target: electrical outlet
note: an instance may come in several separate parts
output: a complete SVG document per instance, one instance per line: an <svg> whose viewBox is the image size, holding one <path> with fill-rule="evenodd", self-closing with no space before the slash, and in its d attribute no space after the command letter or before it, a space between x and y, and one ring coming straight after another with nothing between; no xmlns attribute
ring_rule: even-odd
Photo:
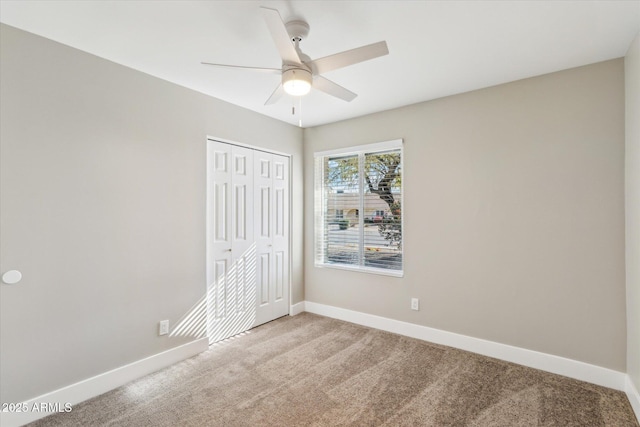
<svg viewBox="0 0 640 427"><path fill-rule="evenodd" d="M419 299L417 298L412 298L411 301L411 309L416 311L419 310Z"/></svg>
<svg viewBox="0 0 640 427"><path fill-rule="evenodd" d="M169 320L164 320L159 322L159 330L158 334L161 335L167 335L169 332Z"/></svg>

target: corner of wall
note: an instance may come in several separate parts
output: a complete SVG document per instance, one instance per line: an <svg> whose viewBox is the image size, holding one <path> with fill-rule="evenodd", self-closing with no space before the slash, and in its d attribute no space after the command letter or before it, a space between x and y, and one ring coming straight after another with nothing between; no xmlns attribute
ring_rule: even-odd
<svg viewBox="0 0 640 427"><path fill-rule="evenodd" d="M626 391L638 419L640 419L640 370L640 236L640 175L640 113L640 54L640 31L631 43L624 60L625 64L625 250L627 330L627 384Z"/></svg>

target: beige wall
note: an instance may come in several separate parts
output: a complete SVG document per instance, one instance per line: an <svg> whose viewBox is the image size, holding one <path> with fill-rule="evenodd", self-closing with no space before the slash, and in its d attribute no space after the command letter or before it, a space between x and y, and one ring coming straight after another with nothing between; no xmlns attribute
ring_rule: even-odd
<svg viewBox="0 0 640 427"><path fill-rule="evenodd" d="M20 402L176 346L192 339L157 337L157 321L168 318L173 325L205 292L205 218L206 136L210 135L292 154L293 174L293 302L302 301L302 133L299 129L2 24L0 39L1 181L0 220L2 272L17 268L24 274L21 284L0 286L0 370L2 402Z"/></svg>
<svg viewBox="0 0 640 427"><path fill-rule="evenodd" d="M315 267L312 256L305 259L305 300L409 322L560 356L626 372L624 227L624 65L621 59L582 67L305 130L305 211L313 212L313 152L400 138L404 138L404 222L405 277L398 278ZM313 219L307 215L305 225L305 252L313 253ZM420 297L420 311L410 311L410 297Z"/></svg>
<svg viewBox="0 0 640 427"><path fill-rule="evenodd" d="M636 389L640 391L640 118L640 32L629 48L625 61L626 140L625 153L626 248L627 318L627 371Z"/></svg>
<svg viewBox="0 0 640 427"><path fill-rule="evenodd" d="M185 339L156 337L158 319L178 320L204 292L205 135L210 135L292 154L293 210L292 303L305 299L510 344L625 371L625 357L636 388L640 388L639 263L627 261L628 338L625 329L624 209L624 85L622 60L609 61L307 130L302 153L301 130L2 24L0 74L0 186L1 271L17 268L25 275L19 286L0 285L0 400L4 402L27 399L184 343ZM399 138L405 138L405 275L404 279L313 267L312 255L303 263L303 251L313 254L313 218L307 215L303 225L303 206L313 213L313 152ZM638 225L640 152L638 120L626 120L627 259L637 260L640 247ZM627 117L638 117L638 83L629 79L638 69L638 37L626 60ZM409 311L410 296L422 299L420 312Z"/></svg>

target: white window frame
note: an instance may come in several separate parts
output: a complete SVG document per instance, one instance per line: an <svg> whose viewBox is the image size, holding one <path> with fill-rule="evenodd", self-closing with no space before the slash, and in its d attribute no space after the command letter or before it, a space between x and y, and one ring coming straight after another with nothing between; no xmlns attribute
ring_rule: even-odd
<svg viewBox="0 0 640 427"><path fill-rule="evenodd" d="M324 195L324 177L321 167L319 171L319 161L330 156L340 156L355 155L400 149L403 180L402 190L400 194L400 202L402 207L401 228L404 235L404 175L405 171L404 160L403 139L394 140L318 152L314 152L314 208L315 214L314 223L315 239L314 244L315 266L321 268L330 268L362 272L395 277L404 277L404 243L402 250L402 270L392 270L361 265L335 264L325 262L323 253L325 245L324 234L325 215L327 210L327 201ZM364 243L364 227L360 226L360 259L363 259ZM364 191L361 190L359 212L364 212ZM360 175L360 188L364 189L364 177ZM364 215L358 215L361 226L364 222Z"/></svg>

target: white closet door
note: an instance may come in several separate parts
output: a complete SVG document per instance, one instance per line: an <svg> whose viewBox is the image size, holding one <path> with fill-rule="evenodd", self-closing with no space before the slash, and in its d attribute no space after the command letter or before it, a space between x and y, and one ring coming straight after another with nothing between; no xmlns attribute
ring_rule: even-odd
<svg viewBox="0 0 640 427"><path fill-rule="evenodd" d="M210 140L208 152L209 178L207 201L208 225L207 252L209 258L207 262L207 332L212 343L244 331L252 327L255 320L255 251L253 223L253 150Z"/></svg>
<svg viewBox="0 0 640 427"><path fill-rule="evenodd" d="M210 140L208 146L207 225L207 330L210 342L217 342L289 313L289 158L256 150Z"/></svg>
<svg viewBox="0 0 640 427"><path fill-rule="evenodd" d="M271 315L273 279L273 183L273 155L262 152L256 152L254 166L255 200L254 207L256 254L256 278L257 288L256 325L264 323L273 319Z"/></svg>
<svg viewBox="0 0 640 427"><path fill-rule="evenodd" d="M290 302L289 293L289 190L289 157L273 155L273 165L274 169L273 180L273 239L272 243L273 255L273 285L271 301L273 305L272 310L272 317L277 318L288 314Z"/></svg>
<svg viewBox="0 0 640 427"><path fill-rule="evenodd" d="M289 192L288 169L289 158L256 150L254 162L255 201L254 205L255 213L256 269L257 295L256 320L255 326L285 315L289 314L289 262L288 241L289 220L288 216L289 206L288 196Z"/></svg>

